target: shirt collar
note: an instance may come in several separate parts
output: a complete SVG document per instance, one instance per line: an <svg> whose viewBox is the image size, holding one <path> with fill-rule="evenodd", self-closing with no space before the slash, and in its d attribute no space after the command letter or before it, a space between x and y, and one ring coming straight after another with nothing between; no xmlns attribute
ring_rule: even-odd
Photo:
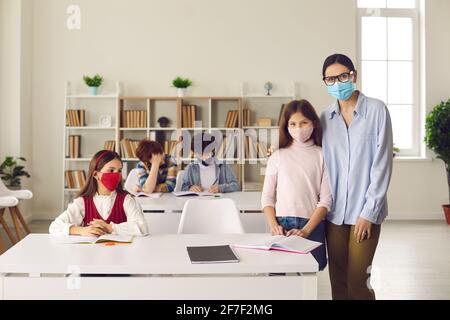
<svg viewBox="0 0 450 320"><path fill-rule="evenodd" d="M366 97L362 92L358 91L360 93L359 94L356 107L354 111L355 115L358 115L364 118L366 118L367 108ZM337 99L332 106L331 110L330 111L330 120L333 119L335 115L340 115L341 113L339 104Z"/></svg>

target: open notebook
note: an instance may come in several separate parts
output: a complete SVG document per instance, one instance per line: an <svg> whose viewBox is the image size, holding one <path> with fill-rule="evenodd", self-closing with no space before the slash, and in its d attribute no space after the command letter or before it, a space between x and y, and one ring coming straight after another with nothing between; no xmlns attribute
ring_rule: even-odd
<svg viewBox="0 0 450 320"><path fill-rule="evenodd" d="M132 194L136 197L143 197L152 198L156 199L161 197L162 195L162 193L151 193L140 192Z"/></svg>
<svg viewBox="0 0 450 320"><path fill-rule="evenodd" d="M203 192L195 192L185 191L181 191L179 192L173 192L173 195L177 197L200 196L201 196L220 197L221 195L217 193Z"/></svg>
<svg viewBox="0 0 450 320"><path fill-rule="evenodd" d="M93 237L73 236L57 237L57 242L65 244L88 244L111 243L132 243L134 236L116 235L108 234L98 237Z"/></svg>
<svg viewBox="0 0 450 320"><path fill-rule="evenodd" d="M258 244L251 244L247 245L243 244L237 244L233 247L250 249L269 250L282 251L301 254L306 254L310 252L318 247L322 245L322 243L309 240L301 237L295 236L288 237L284 236L273 236L269 238L269 239Z"/></svg>

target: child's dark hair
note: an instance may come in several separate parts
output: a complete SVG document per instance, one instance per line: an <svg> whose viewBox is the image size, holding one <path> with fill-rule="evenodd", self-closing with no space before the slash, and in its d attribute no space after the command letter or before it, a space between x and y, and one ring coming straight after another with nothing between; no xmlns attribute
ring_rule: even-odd
<svg viewBox="0 0 450 320"><path fill-rule="evenodd" d="M195 153L201 154L204 152L212 152L214 156L216 147L215 137L210 134L206 133L198 133L192 138L191 145L191 150Z"/></svg>
<svg viewBox="0 0 450 320"><path fill-rule="evenodd" d="M288 128L289 121L292 115L298 112L300 112L303 116L312 121L314 129L311 137L314 141L315 145L322 147L322 129L321 125L320 120L313 106L306 100L294 100L287 104L283 112L280 123L279 134L279 149L288 148L293 143L293 139L289 133Z"/></svg>
<svg viewBox="0 0 450 320"><path fill-rule="evenodd" d="M86 183L76 196L76 198L81 197L93 197L97 193L98 189L98 183L94 176L95 172L100 170L109 162L116 159L123 163L120 156L114 151L104 150L97 152L91 160L89 166L89 170L87 179ZM116 189L117 192L125 192L123 189L122 180Z"/></svg>
<svg viewBox="0 0 450 320"><path fill-rule="evenodd" d="M337 63L342 65L348 68L349 72L354 71L356 71L355 68L354 64L351 59L347 56L343 54L334 54L328 57L327 57L323 65L323 70L322 74L324 78L326 74L326 71L328 68L330 66Z"/></svg>
<svg viewBox="0 0 450 320"><path fill-rule="evenodd" d="M147 165L149 165L151 161L153 155L161 154L165 154L163 148L160 143L156 142L157 141L146 140L142 140L139 144L136 150L136 155L140 161L141 161Z"/></svg>

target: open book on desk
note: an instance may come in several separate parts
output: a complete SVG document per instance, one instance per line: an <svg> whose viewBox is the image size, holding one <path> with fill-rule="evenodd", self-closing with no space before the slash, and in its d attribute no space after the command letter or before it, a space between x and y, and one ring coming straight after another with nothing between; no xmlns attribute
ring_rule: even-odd
<svg viewBox="0 0 450 320"><path fill-rule="evenodd" d="M271 250L288 252L300 254L306 254L310 252L318 247L322 245L322 243L309 240L302 237L294 236L289 237L283 236L273 236L269 238L269 239L258 244L251 244L247 245L243 244L237 244L233 247L250 249L267 250Z"/></svg>
<svg viewBox="0 0 450 320"><path fill-rule="evenodd" d="M119 243L128 244L133 242L134 236L118 235L107 234L99 237L72 236L66 236L56 237L57 243L68 244L90 244L111 243Z"/></svg>
<svg viewBox="0 0 450 320"><path fill-rule="evenodd" d="M184 191L180 191L178 192L173 192L173 195L177 197L181 197L198 196L215 197L219 197L222 195L218 193L202 192L196 192Z"/></svg>
<svg viewBox="0 0 450 320"><path fill-rule="evenodd" d="M141 192L137 192L132 194L134 195L132 196L139 197L148 198L157 199L161 197L162 195L162 193L149 193Z"/></svg>

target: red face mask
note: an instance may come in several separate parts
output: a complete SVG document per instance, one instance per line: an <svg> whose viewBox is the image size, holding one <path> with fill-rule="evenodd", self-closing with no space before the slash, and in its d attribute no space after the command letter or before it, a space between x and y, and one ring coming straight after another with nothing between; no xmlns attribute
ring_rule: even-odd
<svg viewBox="0 0 450 320"><path fill-rule="evenodd" d="M100 180L103 185L111 192L116 190L118 186L121 181L122 177L121 173L102 173L101 179Z"/></svg>

